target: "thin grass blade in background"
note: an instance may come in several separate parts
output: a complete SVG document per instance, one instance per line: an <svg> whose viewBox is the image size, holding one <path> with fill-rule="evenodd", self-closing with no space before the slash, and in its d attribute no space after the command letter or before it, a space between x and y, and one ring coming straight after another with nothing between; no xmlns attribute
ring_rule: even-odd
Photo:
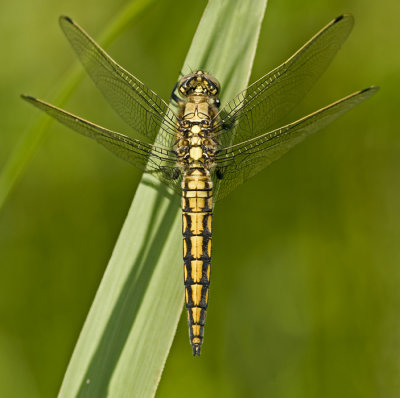
<svg viewBox="0 0 400 398"><path fill-rule="evenodd" d="M182 309L184 296L182 262L180 200L156 180L146 175L139 186L102 281L76 346L60 391L59 397L150 397L154 396L175 332ZM254 0L243 2L232 0L210 0L204 12L183 67L183 74L192 69L203 69L218 77L222 87L222 104L247 86L252 66L261 25L267 0ZM188 340L188 355L192 354ZM206 337L204 352L208 345Z"/></svg>

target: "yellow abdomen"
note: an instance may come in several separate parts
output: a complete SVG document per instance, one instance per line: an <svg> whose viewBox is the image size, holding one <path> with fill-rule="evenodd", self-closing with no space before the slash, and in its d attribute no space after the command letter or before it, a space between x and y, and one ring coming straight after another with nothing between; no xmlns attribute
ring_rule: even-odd
<svg viewBox="0 0 400 398"><path fill-rule="evenodd" d="M208 294L210 279L211 247L212 217L212 184L208 170L200 167L198 168L192 168L185 172L182 184L182 221L185 297L185 301L188 312L189 335L193 350L193 355L200 355L200 349L203 339L203 333L206 316L206 311L208 304Z"/></svg>

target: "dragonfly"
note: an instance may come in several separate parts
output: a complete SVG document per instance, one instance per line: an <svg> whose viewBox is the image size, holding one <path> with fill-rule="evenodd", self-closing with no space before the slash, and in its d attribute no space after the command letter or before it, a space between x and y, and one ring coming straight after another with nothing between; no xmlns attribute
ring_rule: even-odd
<svg viewBox="0 0 400 398"><path fill-rule="evenodd" d="M29 95L21 95L24 99L68 127L85 136L92 138L112 152L145 172L155 176L182 197L183 267L184 271L185 303L188 316L189 336L194 356L199 355L203 343L210 279L213 206L242 183L279 158L309 135L323 128L340 116L373 95L379 89L375 85L353 93L298 120L278 128L271 128L289 113L301 100L324 71L348 36L353 26L353 16L345 14L334 19L315 35L285 62L253 83L225 104L221 105L219 97L221 90L218 80L203 70L198 70L182 77L173 88L169 104L117 63L72 19L64 16L60 17L60 26L89 75L112 107L140 138L135 138L107 129Z"/></svg>

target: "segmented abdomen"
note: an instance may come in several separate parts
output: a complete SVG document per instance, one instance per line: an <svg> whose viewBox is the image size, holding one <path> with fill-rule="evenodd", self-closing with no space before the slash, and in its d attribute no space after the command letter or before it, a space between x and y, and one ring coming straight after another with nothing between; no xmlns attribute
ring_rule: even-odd
<svg viewBox="0 0 400 398"><path fill-rule="evenodd" d="M182 218L185 297L186 307L188 311L189 337L193 348L193 355L200 355L200 349L203 339L203 333L206 316L206 311L208 304L208 294L210 279L211 245L212 217L212 184L208 170L200 168L194 168L185 172L182 184Z"/></svg>

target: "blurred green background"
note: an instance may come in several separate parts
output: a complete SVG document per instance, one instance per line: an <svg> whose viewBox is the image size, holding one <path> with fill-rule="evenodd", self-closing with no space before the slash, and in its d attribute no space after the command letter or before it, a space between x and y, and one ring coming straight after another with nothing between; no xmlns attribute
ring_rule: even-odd
<svg viewBox="0 0 400 398"><path fill-rule="evenodd" d="M399 1L269 0L253 72L252 81L279 64L335 16L347 11L355 14L356 27L334 63L290 119L312 111L354 91L377 83L382 91L317 135L311 138L219 203L215 211L212 283L205 342L200 359L192 358L183 314L156 397L285 397L400 397L400 146L398 119L400 80L399 21L400 5ZM138 183L141 173L90 141L54 124L0 214L0 397L55 397L71 354ZM107 23L128 2L99 0L77 1L25 0L3 3L0 18L2 53L0 88L0 168L24 133L40 114L18 98L22 91L49 100L76 59L56 22L60 13L73 17L95 38ZM108 50L115 59L167 100L177 77L206 1L162 0L147 10ZM97 123L124 132L129 132L86 77L65 108Z"/></svg>

